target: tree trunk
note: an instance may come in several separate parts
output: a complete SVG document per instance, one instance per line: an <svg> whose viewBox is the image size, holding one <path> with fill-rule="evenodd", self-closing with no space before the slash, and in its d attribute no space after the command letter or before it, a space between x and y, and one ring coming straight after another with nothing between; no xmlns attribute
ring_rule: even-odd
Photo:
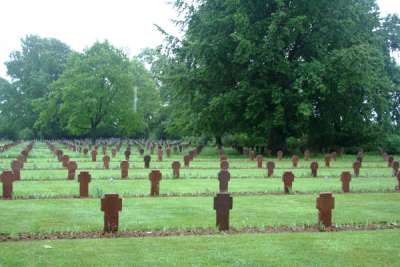
<svg viewBox="0 0 400 267"><path fill-rule="evenodd" d="M222 137L221 136L217 136L215 137L216 141L216 145L217 145L219 149L221 149L223 145L222 142Z"/></svg>

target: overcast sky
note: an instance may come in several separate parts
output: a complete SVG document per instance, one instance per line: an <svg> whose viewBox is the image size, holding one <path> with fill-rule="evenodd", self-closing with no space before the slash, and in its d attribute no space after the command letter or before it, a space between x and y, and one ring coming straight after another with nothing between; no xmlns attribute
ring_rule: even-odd
<svg viewBox="0 0 400 267"><path fill-rule="evenodd" d="M154 24L158 24L168 31L176 35L177 31L170 20L175 18L176 14L168 0L0 0L0 77L6 78L6 69L3 63L8 60L11 51L20 49L20 39L29 34L34 34L44 37L54 37L69 45L73 49L79 51L99 40L107 39L114 45L125 50L131 56L137 54L144 47L155 47L163 41L163 36L155 29ZM400 14L400 0L378 0L382 13L395 13Z"/></svg>

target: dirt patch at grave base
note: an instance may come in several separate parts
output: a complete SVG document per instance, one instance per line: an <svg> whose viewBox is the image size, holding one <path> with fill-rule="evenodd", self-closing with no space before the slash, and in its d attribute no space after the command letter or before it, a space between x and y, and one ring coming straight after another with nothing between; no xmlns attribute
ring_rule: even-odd
<svg viewBox="0 0 400 267"><path fill-rule="evenodd" d="M148 197L152 198L185 197L211 197L215 196L218 192L199 192L197 193L161 193L157 196L151 196L148 194L122 194L121 197L126 198L144 198ZM230 194L233 196L272 196L305 195L315 195L321 192L320 191L310 192L305 192L295 191L289 194L286 194L282 192L271 192L260 191L256 192L231 192ZM53 200L62 199L80 199L79 195L55 195L51 196L43 195L28 195L24 196L14 196L13 199L16 200L21 200L44 199L55 199ZM344 193L341 191L331 191L335 194L368 194L391 193L396 193L400 191L394 190L386 189L388 190L372 191L352 191L348 193ZM89 196L81 199L99 199L100 197L93 196Z"/></svg>
<svg viewBox="0 0 400 267"><path fill-rule="evenodd" d="M100 231L82 232L65 232L43 233L22 233L17 235L1 234L0 232L0 242L19 241L48 240L77 239L119 238L132 238L155 237L186 236L222 235L252 234L283 233L298 233L333 232L356 231L369 231L393 229L400 229L400 224L394 223L389 224L383 223L381 224L357 225L337 225L326 229L322 229L317 225L292 226L270 227L254 227L232 228L228 231L221 232L214 228L200 228L167 230L145 231L122 231L115 233L104 233Z"/></svg>

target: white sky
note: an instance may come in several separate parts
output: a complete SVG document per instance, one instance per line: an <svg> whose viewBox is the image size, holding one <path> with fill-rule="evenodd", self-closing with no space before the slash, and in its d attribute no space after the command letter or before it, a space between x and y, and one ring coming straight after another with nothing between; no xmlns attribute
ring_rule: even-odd
<svg viewBox="0 0 400 267"><path fill-rule="evenodd" d="M136 54L146 47L155 47L163 41L163 37L152 24L157 24L175 35L177 31L170 20L176 18L176 13L168 2L172 0L0 0L0 77L7 78L6 69L3 63L8 60L10 52L20 49L20 39L29 34L34 34L44 37L54 37L69 45L73 49L79 51L91 45L97 40L107 39L114 45L125 50L131 56ZM382 13L395 13L400 14L400 0L378 0Z"/></svg>

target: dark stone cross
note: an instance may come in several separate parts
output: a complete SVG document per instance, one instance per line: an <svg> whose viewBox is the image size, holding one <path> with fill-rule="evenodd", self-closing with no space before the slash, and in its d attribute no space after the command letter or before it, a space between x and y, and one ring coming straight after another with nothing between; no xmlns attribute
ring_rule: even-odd
<svg viewBox="0 0 400 267"><path fill-rule="evenodd" d="M318 163L317 161L313 161L310 165L311 171L311 173L313 177L317 177L317 173L318 169L319 165L318 167Z"/></svg>
<svg viewBox="0 0 400 267"><path fill-rule="evenodd" d="M293 167L298 167L299 157L297 155L293 155L292 158L292 163Z"/></svg>
<svg viewBox="0 0 400 267"><path fill-rule="evenodd" d="M361 163L361 161L360 163L357 159L353 164L353 168L354 174L357 178L358 177L360 173Z"/></svg>
<svg viewBox="0 0 400 267"><path fill-rule="evenodd" d="M342 186L342 190L345 194L346 193L350 192L350 188L351 174L350 172L342 172L341 177Z"/></svg>
<svg viewBox="0 0 400 267"><path fill-rule="evenodd" d="M283 156L283 151L279 150L277 153L277 158L278 160L282 160Z"/></svg>
<svg viewBox="0 0 400 267"><path fill-rule="evenodd" d="M175 161L172 163L173 175L176 178L180 178L180 169L181 165L179 161Z"/></svg>
<svg viewBox="0 0 400 267"><path fill-rule="evenodd" d="M127 179L128 177L129 166L129 162L125 160L123 162L122 160L120 164L121 174L121 178L123 179Z"/></svg>
<svg viewBox="0 0 400 267"><path fill-rule="evenodd" d="M3 185L2 191L2 195L3 199L12 199L13 189L13 182L15 181L14 177L14 173L11 171L3 171L0 177L0 179Z"/></svg>
<svg viewBox="0 0 400 267"><path fill-rule="evenodd" d="M282 180L284 184L284 192L285 194L289 194L292 189L292 184L294 180L294 174L291 172L285 172L283 175Z"/></svg>
<svg viewBox="0 0 400 267"><path fill-rule="evenodd" d="M112 157L115 158L117 153L117 149L116 148L112 148L111 153L112 151Z"/></svg>
<svg viewBox="0 0 400 267"><path fill-rule="evenodd" d="M119 219L119 213L122 209L122 199L118 197L120 196L117 194L106 194L101 200L101 209L104 213L104 232L110 233L111 232L116 232L118 231Z"/></svg>
<svg viewBox="0 0 400 267"><path fill-rule="evenodd" d="M146 155L145 157L144 155L144 168L150 168L151 157L150 155Z"/></svg>
<svg viewBox="0 0 400 267"><path fill-rule="evenodd" d="M233 207L233 200L229 193L218 193L216 197L214 197L214 210L216 210L216 225L219 229L219 231L225 231L229 230L229 213L230 211Z"/></svg>
<svg viewBox="0 0 400 267"><path fill-rule="evenodd" d="M166 152L167 158L170 158L171 153L171 149L169 145L166 149Z"/></svg>
<svg viewBox="0 0 400 267"><path fill-rule="evenodd" d="M104 155L103 158L103 165L104 169L109 169L109 167L110 157L108 155Z"/></svg>
<svg viewBox="0 0 400 267"><path fill-rule="evenodd" d="M399 161L393 161L392 165L393 171L393 176L396 176L399 171L399 167L400 167Z"/></svg>
<svg viewBox="0 0 400 267"><path fill-rule="evenodd" d="M229 162L227 161L221 161L220 164L220 169L223 170L228 170L229 168Z"/></svg>
<svg viewBox="0 0 400 267"><path fill-rule="evenodd" d="M82 171L78 176L78 181L80 185L80 197L83 198L89 197L89 184L91 181L91 177L89 173L90 172Z"/></svg>
<svg viewBox="0 0 400 267"><path fill-rule="evenodd" d="M16 160L13 160L11 163L11 168L14 175L14 179L16 180L20 180L21 178L20 172L21 168L21 165L20 161Z"/></svg>
<svg viewBox="0 0 400 267"><path fill-rule="evenodd" d="M163 158L163 150L162 149L158 149L158 154L157 152L158 157L158 161L161 162L162 162Z"/></svg>
<svg viewBox="0 0 400 267"><path fill-rule="evenodd" d="M228 192L228 184L230 180L230 173L226 170L221 170L218 175L219 184L219 188L220 192Z"/></svg>
<svg viewBox="0 0 400 267"><path fill-rule="evenodd" d="M185 168L189 168L190 163L191 159L191 156L189 155L185 155L184 158L184 164Z"/></svg>
<svg viewBox="0 0 400 267"><path fill-rule="evenodd" d="M330 154L326 154L328 155L325 155L325 167L328 167L329 169L331 160L331 155Z"/></svg>
<svg viewBox="0 0 400 267"><path fill-rule="evenodd" d="M258 168L262 168L263 166L262 167L263 163L263 156L261 155L257 155L256 159L257 161L257 166Z"/></svg>
<svg viewBox="0 0 400 267"><path fill-rule="evenodd" d="M331 227L332 223L332 209L334 209L334 198L330 192L326 192L328 193L320 193L320 194L316 201L316 207L319 211L318 218L318 224L321 225L321 224L325 226L326 227Z"/></svg>
<svg viewBox="0 0 400 267"><path fill-rule="evenodd" d="M91 153L92 161L95 162L96 162L97 158L97 150L92 150Z"/></svg>
<svg viewBox="0 0 400 267"><path fill-rule="evenodd" d="M130 156L131 152L129 149L126 149L124 153L125 156L125 160L129 161Z"/></svg>
<svg viewBox="0 0 400 267"><path fill-rule="evenodd" d="M220 155L220 162L223 161L227 161L228 160L227 156L223 154L224 155Z"/></svg>
<svg viewBox="0 0 400 267"><path fill-rule="evenodd" d="M69 161L68 166L68 175L67 179L69 180L73 180L75 179L75 175L77 168L77 163L74 161Z"/></svg>
<svg viewBox="0 0 400 267"><path fill-rule="evenodd" d="M63 167L67 168L68 166L69 161L70 159L68 155L63 155L62 158L62 163Z"/></svg>
<svg viewBox="0 0 400 267"><path fill-rule="evenodd" d="M267 164L268 177L271 177L272 176L274 172L275 164L273 161L268 161Z"/></svg>
<svg viewBox="0 0 400 267"><path fill-rule="evenodd" d="M160 181L162 178L162 172L161 174L160 170L153 170L149 175L149 179L151 182L150 196L159 196L159 185Z"/></svg>

